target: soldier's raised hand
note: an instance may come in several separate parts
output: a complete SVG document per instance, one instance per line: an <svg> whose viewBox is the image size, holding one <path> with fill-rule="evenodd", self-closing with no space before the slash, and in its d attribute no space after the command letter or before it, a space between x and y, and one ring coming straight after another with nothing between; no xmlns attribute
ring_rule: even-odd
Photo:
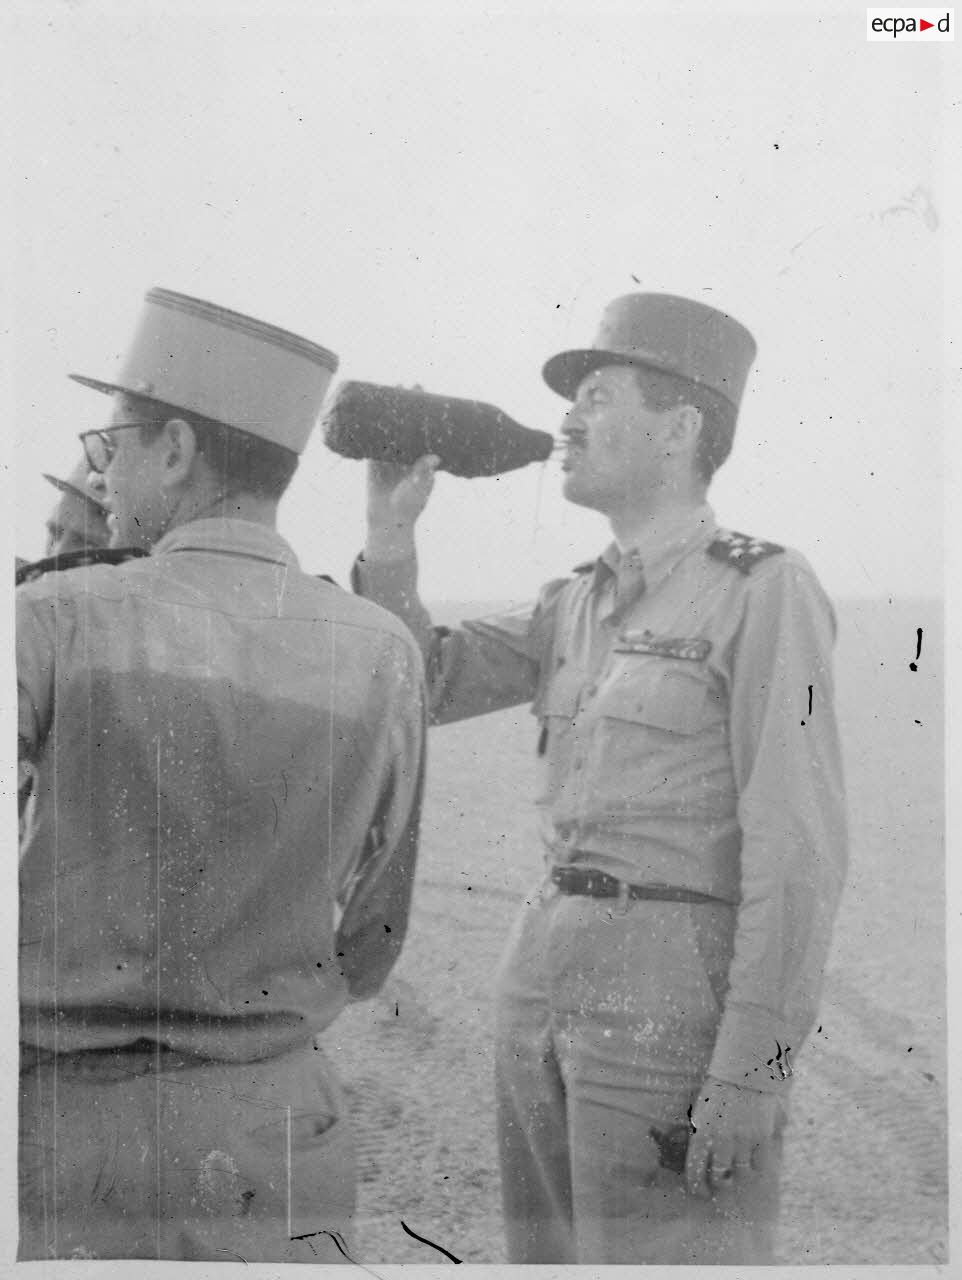
<svg viewBox="0 0 962 1280"><path fill-rule="evenodd" d="M434 484L435 472L440 460L436 455L427 454L410 466L374 460L368 462L367 495L367 538L364 555L368 559L389 559L411 554L414 550L414 526L429 500Z"/></svg>

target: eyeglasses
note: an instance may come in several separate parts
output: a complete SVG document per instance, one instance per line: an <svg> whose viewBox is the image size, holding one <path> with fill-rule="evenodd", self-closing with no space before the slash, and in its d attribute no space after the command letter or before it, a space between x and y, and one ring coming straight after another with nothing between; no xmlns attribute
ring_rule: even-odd
<svg viewBox="0 0 962 1280"><path fill-rule="evenodd" d="M81 441L88 466L94 473L101 474L107 469L117 449L117 444L112 438L113 433L122 430L141 428L142 423L115 424L107 428L95 429L81 433L79 437Z"/></svg>

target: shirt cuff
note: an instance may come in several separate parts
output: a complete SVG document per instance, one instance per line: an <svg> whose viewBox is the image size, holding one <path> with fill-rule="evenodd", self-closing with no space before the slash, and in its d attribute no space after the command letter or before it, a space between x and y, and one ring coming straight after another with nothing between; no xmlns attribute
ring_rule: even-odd
<svg viewBox="0 0 962 1280"><path fill-rule="evenodd" d="M371 599L393 611L392 604L396 604L401 612L410 605L412 598L416 598L418 567L416 558L411 556L389 561L373 561L366 559L362 551L355 559L350 572L351 587L355 594Z"/></svg>
<svg viewBox="0 0 962 1280"><path fill-rule="evenodd" d="M784 1088L793 1070L792 1055L794 1051L785 1022L758 1006L737 1005L726 1007L719 1029L708 1073L714 1079L763 1092L776 1092Z"/></svg>

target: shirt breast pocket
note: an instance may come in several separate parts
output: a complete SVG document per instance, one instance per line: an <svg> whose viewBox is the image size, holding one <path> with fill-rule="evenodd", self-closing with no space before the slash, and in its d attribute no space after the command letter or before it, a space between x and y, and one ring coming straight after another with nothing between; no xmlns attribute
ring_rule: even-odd
<svg viewBox="0 0 962 1280"><path fill-rule="evenodd" d="M683 736L693 735L708 726L717 715L717 703L707 682L697 673L681 669L670 669L659 672L654 678L641 682L624 679L618 681L601 695L597 708L599 716Z"/></svg>

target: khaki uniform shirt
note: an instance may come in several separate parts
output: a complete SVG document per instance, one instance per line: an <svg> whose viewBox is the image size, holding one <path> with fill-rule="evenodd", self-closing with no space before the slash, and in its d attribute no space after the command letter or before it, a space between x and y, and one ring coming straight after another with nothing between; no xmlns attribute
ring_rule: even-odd
<svg viewBox="0 0 962 1280"><path fill-rule="evenodd" d="M21 849L21 1041L63 1051L126 1044L143 1037L214 1059L252 1059L272 1055L328 1025L350 996L376 990L399 951L407 920L420 807L424 714L422 657L401 623L375 606L301 571L290 547L275 531L241 520L207 519L176 527L145 559L51 574L16 590L20 752L36 769L36 783Z"/></svg>
<svg viewBox="0 0 962 1280"><path fill-rule="evenodd" d="M798 1049L811 1024L846 864L847 844L841 757L834 712L831 658L836 623L830 603L801 555L736 538L722 543L712 510L706 505L626 555L613 546L572 578L549 582L534 605L467 623L458 631L434 630L416 594L416 565L412 562L357 563L354 586L403 617L426 655L433 718L439 724L529 700L540 723L541 778L537 797L547 863L597 869L631 883L692 889L737 905L737 926L727 999L710 1071L713 1077L758 1088L773 1087L781 1075L779 1049Z"/></svg>

